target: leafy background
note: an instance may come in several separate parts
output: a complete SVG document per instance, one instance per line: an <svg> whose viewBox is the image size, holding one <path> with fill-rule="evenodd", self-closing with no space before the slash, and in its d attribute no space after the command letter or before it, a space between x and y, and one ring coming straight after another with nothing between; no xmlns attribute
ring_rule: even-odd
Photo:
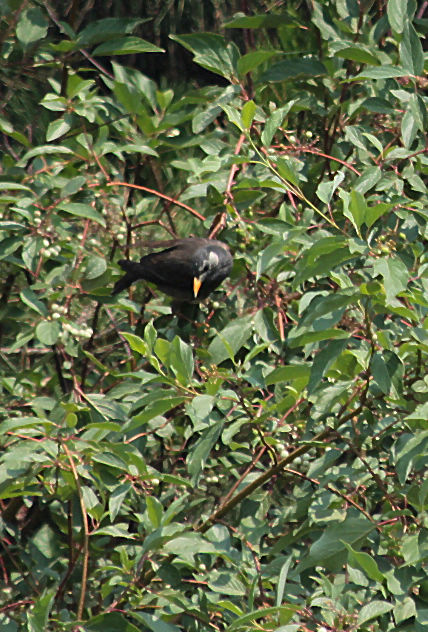
<svg viewBox="0 0 428 632"><path fill-rule="evenodd" d="M409 0L290 2L152 2L66 3L7 0L1 4L1 97L0 248L1 528L2 532L0 624L5 632L85 631L347 631L426 630L428 623L427 533L428 349L427 168L426 56L422 44L427 30L426 3ZM234 252L233 275L204 305L174 313L168 298L141 283L119 297L110 296L120 257L140 257L145 243L175 235L207 235L213 224Z"/></svg>

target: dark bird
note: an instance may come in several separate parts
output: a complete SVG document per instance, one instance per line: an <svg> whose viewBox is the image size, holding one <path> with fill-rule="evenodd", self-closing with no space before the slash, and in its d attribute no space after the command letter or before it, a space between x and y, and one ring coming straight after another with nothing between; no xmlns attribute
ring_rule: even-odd
<svg viewBox="0 0 428 632"><path fill-rule="evenodd" d="M141 279L153 283L163 292L181 301L192 301L204 299L229 275L232 267L233 260L227 245L220 241L203 238L185 238L158 243L159 247L166 248L158 252L153 252L141 258L139 262L127 260L119 260L119 264L126 274L116 282L112 294L116 294L127 288L136 281Z"/></svg>

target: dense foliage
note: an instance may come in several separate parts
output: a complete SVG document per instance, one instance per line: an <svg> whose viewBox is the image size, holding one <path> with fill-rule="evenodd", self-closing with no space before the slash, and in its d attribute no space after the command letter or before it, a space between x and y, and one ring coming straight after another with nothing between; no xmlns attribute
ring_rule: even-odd
<svg viewBox="0 0 428 632"><path fill-rule="evenodd" d="M1 529L2 534L0 627L4 632L53 630L186 632L271 630L276 632L426 630L428 623L428 483L425 473L428 456L428 313L426 83L422 43L428 25L414 0L278 2L256 15L221 15L219 3L204 3L222 24L221 33L171 30L175 50L191 53L193 68L204 70L203 82L148 78L133 61L142 56L169 54L141 36L141 17L102 17L87 3L79 21L79 2L57 4L10 0L2 2L1 193L0 249ZM206 235L211 231L230 245L235 257L231 278L202 305L172 309L170 299L142 282L125 295L111 296L120 257L139 258L148 242L173 236ZM202 4L186 0L167 4L175 12Z"/></svg>

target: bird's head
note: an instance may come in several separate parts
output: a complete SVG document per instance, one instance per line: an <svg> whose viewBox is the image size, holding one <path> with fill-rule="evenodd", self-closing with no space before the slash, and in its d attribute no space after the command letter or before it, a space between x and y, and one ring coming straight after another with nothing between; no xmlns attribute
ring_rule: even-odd
<svg viewBox="0 0 428 632"><path fill-rule="evenodd" d="M197 298L200 290L203 285L215 287L220 284L223 279L229 274L233 263L232 257L227 247L221 243L212 241L214 242L201 248L195 253L194 269L193 288L194 297Z"/></svg>

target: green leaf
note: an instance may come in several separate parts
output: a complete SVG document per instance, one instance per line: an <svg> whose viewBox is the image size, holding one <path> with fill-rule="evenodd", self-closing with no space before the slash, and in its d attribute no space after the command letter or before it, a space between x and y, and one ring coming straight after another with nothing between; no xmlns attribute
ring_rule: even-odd
<svg viewBox="0 0 428 632"><path fill-rule="evenodd" d="M296 267L296 274L292 284L295 289L303 282L312 277L329 273L337 266L346 261L353 259L356 255L350 252L347 241L338 236L336 237L327 237L319 239L305 254L301 261L299 261Z"/></svg>
<svg viewBox="0 0 428 632"><path fill-rule="evenodd" d="M86 262L86 268L84 278L89 280L94 279L102 275L106 271L107 267L106 260L102 257L92 255Z"/></svg>
<svg viewBox="0 0 428 632"><path fill-rule="evenodd" d="M0 117L0 130L6 134L9 135L14 131L14 128L10 121L9 121L3 117Z"/></svg>
<svg viewBox="0 0 428 632"><path fill-rule="evenodd" d="M354 547L359 546L377 526L363 517L347 517L344 521L329 525L324 529L322 535L313 543L305 557L301 561L295 570L302 573L305 569L320 565L326 568L337 572L342 566L346 559L347 555L346 542Z"/></svg>
<svg viewBox="0 0 428 632"><path fill-rule="evenodd" d="M122 538L134 540L136 537L135 535L129 532L129 523L117 523L113 525L107 525L103 527L97 529L91 532L91 536L107 535L113 538ZM124 627L119 628L122 629L127 630L129 628ZM90 630L94 629L91 626Z"/></svg>
<svg viewBox="0 0 428 632"><path fill-rule="evenodd" d="M67 181L61 191L62 196L66 197L72 195L76 193L82 189L86 183L86 178L83 176L76 176Z"/></svg>
<svg viewBox="0 0 428 632"><path fill-rule="evenodd" d="M242 76L252 71L256 68L261 64L275 56L279 54L282 54L281 51L267 50L258 50L246 54L239 58L237 66L238 72Z"/></svg>
<svg viewBox="0 0 428 632"><path fill-rule="evenodd" d="M89 46L115 38L115 37L130 33L138 26L148 21L148 19L134 18L105 18L91 21L78 35L77 39L77 43L82 46Z"/></svg>
<svg viewBox="0 0 428 632"><path fill-rule="evenodd" d="M67 133L72 127L72 123L70 115L66 114L65 113L64 117L51 122L47 129L46 136L46 140L49 142L55 140L60 137Z"/></svg>
<svg viewBox="0 0 428 632"><path fill-rule="evenodd" d="M163 513L163 509L162 505L158 499L152 496L148 495L145 498L147 514L151 523L154 528L158 528L161 524Z"/></svg>
<svg viewBox="0 0 428 632"><path fill-rule="evenodd" d="M268 374L265 379L267 385L285 382L303 378L309 379L310 371L311 371L310 367L306 365L301 365L293 364L286 366L278 367Z"/></svg>
<svg viewBox="0 0 428 632"><path fill-rule="evenodd" d="M225 22L224 26L228 28L242 28L247 29L270 28L276 29L285 26L293 26L298 27L298 23L287 15L278 13L272 14L266 14L247 16L237 16L230 20Z"/></svg>
<svg viewBox="0 0 428 632"><path fill-rule="evenodd" d="M41 237L34 237L30 236L24 239L21 257L26 267L33 272L35 272L39 263L40 259L40 251L43 245L43 241Z"/></svg>
<svg viewBox="0 0 428 632"><path fill-rule="evenodd" d="M358 616L357 625L362 625L371 620L379 617L389 612L393 609L393 605L387 602L378 600L374 600L362 607L360 611Z"/></svg>
<svg viewBox="0 0 428 632"><path fill-rule="evenodd" d="M180 383L187 386L191 382L193 377L194 365L192 348L177 336L175 336L169 348L168 361L170 366Z"/></svg>
<svg viewBox="0 0 428 632"><path fill-rule="evenodd" d="M345 136L346 140L350 141L354 146L366 151L366 144L364 141L363 133L363 129L361 126L353 125L348 125L345 130Z"/></svg>
<svg viewBox="0 0 428 632"><path fill-rule="evenodd" d="M428 120L426 104L420 96L421 95L413 94L410 97L409 102L410 112L412 113L415 123L420 132L424 133L426 129Z"/></svg>
<svg viewBox="0 0 428 632"><path fill-rule="evenodd" d="M284 563L281 568L278 582L276 598L276 607L281 606L285 590L287 577L293 559L291 555Z"/></svg>
<svg viewBox="0 0 428 632"><path fill-rule="evenodd" d="M142 612L135 612L135 611L131 613L131 617L135 618L144 625L144 628L139 628L139 630L143 630L148 629L154 632L181 632L180 628L172 623L165 621L161 618L151 614Z"/></svg>
<svg viewBox="0 0 428 632"><path fill-rule="evenodd" d="M65 112L67 109L67 101L65 97L62 97L56 94L48 93L41 102L41 105L45 108L51 111Z"/></svg>
<svg viewBox="0 0 428 632"><path fill-rule="evenodd" d="M400 258L396 257L383 257L374 262L373 267L374 274L380 274L383 278L385 291L388 303L391 303L399 293L403 292L407 287L409 276L409 270Z"/></svg>
<svg viewBox="0 0 428 632"><path fill-rule="evenodd" d="M129 482L125 482L114 488L109 495L108 502L109 513L110 519L112 523L114 522L116 517L119 513L122 506L123 502L127 495L132 492L132 487Z"/></svg>
<svg viewBox="0 0 428 632"><path fill-rule="evenodd" d="M394 443L392 451L393 462L395 462L398 479L401 485L403 485L414 468L419 462L419 467L425 470L426 464L426 459L428 443L428 431L425 430L414 435L404 434ZM427 408L427 403L425 403L425 411ZM419 558L419 553L418 553L416 562Z"/></svg>
<svg viewBox="0 0 428 632"><path fill-rule="evenodd" d="M171 538L165 544L165 550L189 562L194 563L194 555L202 553L215 553L216 551L214 545L210 542L201 534L196 532L190 533L181 533L183 529L181 528L179 533Z"/></svg>
<svg viewBox="0 0 428 632"><path fill-rule="evenodd" d="M98 615L85 621L85 627L88 632L119 632L140 632L141 628L138 628L131 623L125 616L116 612L112 612L104 614ZM100 533L99 529L96 533Z"/></svg>
<svg viewBox="0 0 428 632"><path fill-rule="evenodd" d="M219 438L224 425L223 421L217 422L203 432L201 436L196 442L190 451L187 458L188 471L192 478L192 482L196 485L199 479L201 473L209 456L211 451Z"/></svg>
<svg viewBox="0 0 428 632"><path fill-rule="evenodd" d="M348 564L355 568L360 568L371 580L381 583L386 582L386 577L381 573L375 560L368 553L357 551L348 543L344 541L344 544L348 551Z"/></svg>
<svg viewBox="0 0 428 632"><path fill-rule="evenodd" d="M258 629L251 623L261 618L267 617L269 619L275 615L281 620L281 624L284 625L290 621L298 609L297 605L289 605L285 606L260 608L235 619L228 627L228 631L232 632L241 628L248 630ZM276 627L276 632L280 632L282 628ZM225 591L227 595L227 590L225 590Z"/></svg>
<svg viewBox="0 0 428 632"><path fill-rule="evenodd" d="M85 507L89 512L95 507L99 505L99 501L94 491L89 487L85 485L81 486L82 497Z"/></svg>
<svg viewBox="0 0 428 632"><path fill-rule="evenodd" d="M256 106L253 100L248 100L244 105L242 109L241 116L242 124L245 129L250 129L256 110Z"/></svg>
<svg viewBox="0 0 428 632"><path fill-rule="evenodd" d="M186 406L186 411L193 423L196 430L200 429L202 427L209 425L210 415L215 403L215 398L210 395L196 395Z"/></svg>
<svg viewBox="0 0 428 632"><path fill-rule="evenodd" d="M20 183L10 182L6 182L2 181L4 182L0 182L0 191L18 190L27 191L31 193L33 193L32 189L29 187Z"/></svg>
<svg viewBox="0 0 428 632"><path fill-rule="evenodd" d="M125 421L127 417L123 408L120 404L102 393L86 393L85 398L90 404L96 412L100 415L102 419L112 419L120 421Z"/></svg>
<svg viewBox="0 0 428 632"><path fill-rule="evenodd" d="M262 74L258 81L258 83L285 81L286 80L304 77L318 77L327 74L325 66L318 59L290 59L272 65L269 69Z"/></svg>
<svg viewBox="0 0 428 632"><path fill-rule="evenodd" d="M412 420L421 421L425 421L428 417L428 402L425 402L425 403L417 405L414 411L409 415L405 417L405 420L411 421Z"/></svg>
<svg viewBox="0 0 428 632"><path fill-rule="evenodd" d="M281 127L283 123L285 118L290 111L293 106L296 102L296 100L290 100L286 105L279 108L274 111L267 120L263 129L261 137L262 142L265 147L270 145L273 137L279 127Z"/></svg>
<svg viewBox="0 0 428 632"><path fill-rule="evenodd" d="M398 33L403 33L404 27L408 22L410 18L408 8L408 0L389 0L387 4L387 14L389 23L392 29Z"/></svg>
<svg viewBox="0 0 428 632"><path fill-rule="evenodd" d="M308 393L311 394L316 388L324 376L331 366L346 347L348 342L347 339L341 339L337 340L334 340L330 342L324 347L321 350L315 357L312 365L308 387Z"/></svg>
<svg viewBox="0 0 428 632"><path fill-rule="evenodd" d="M123 55L139 53L156 53L165 52L165 50L141 38L132 36L111 40L104 42L95 48L91 55L97 56L118 55Z"/></svg>
<svg viewBox="0 0 428 632"><path fill-rule="evenodd" d="M317 188L316 193L319 199L326 204L330 204L334 193L343 181L345 177L344 173L340 171L334 177L333 181L324 181L319 184Z"/></svg>
<svg viewBox="0 0 428 632"><path fill-rule="evenodd" d="M380 181L382 177L382 173L380 168L376 166L372 167L365 168L360 178L359 176L355 183L354 191L363 195L370 190ZM379 151L383 150L380 147Z"/></svg>
<svg viewBox="0 0 428 632"><path fill-rule="evenodd" d="M394 114L395 110L393 106L389 101L384 98L374 97L369 97L362 102L362 107L365 108L371 112L383 114Z"/></svg>
<svg viewBox="0 0 428 632"><path fill-rule="evenodd" d="M334 293L330 293L325 296L320 295L315 297L304 311L304 315L299 324L299 330L302 326L307 327L323 317L351 304L356 303L359 297L359 293L349 289L348 289Z"/></svg>
<svg viewBox="0 0 428 632"><path fill-rule="evenodd" d="M37 599L34 604L27 613L28 629L29 632L45 632L48 626L47 625L49 616L54 600L56 592L55 590L45 590Z"/></svg>
<svg viewBox="0 0 428 632"><path fill-rule="evenodd" d="M418 126L417 122L414 117L413 113L409 107L402 118L401 125L401 132L404 144L406 148L410 149L416 137Z"/></svg>
<svg viewBox="0 0 428 632"><path fill-rule="evenodd" d="M396 354L386 349L381 353L374 353L370 364L370 368L375 382L380 389L385 395L389 394L393 385L401 391L401 382L403 377L404 371L402 363ZM398 396L397 390L393 395Z"/></svg>
<svg viewBox="0 0 428 632"><path fill-rule="evenodd" d="M257 281L269 268L272 265L278 260L278 255L284 252L284 243L281 241L274 241L262 251L259 255L257 260L256 275Z"/></svg>
<svg viewBox="0 0 428 632"><path fill-rule="evenodd" d="M294 348L306 345L312 343L330 339L347 339L351 336L348 332L338 329L324 329L326 330L301 333L297 332L294 334L290 334L287 341L290 348Z"/></svg>
<svg viewBox="0 0 428 632"><path fill-rule="evenodd" d="M361 63L373 65L377 67L380 63L376 56L372 54L369 50L359 47L351 46L339 50L335 52L335 56L340 58L347 59Z"/></svg>
<svg viewBox="0 0 428 632"><path fill-rule="evenodd" d="M278 172L285 182L290 183L297 187L300 185L298 174L296 173L290 160L280 157L276 158L276 167Z"/></svg>
<svg viewBox="0 0 428 632"><path fill-rule="evenodd" d="M29 288L25 288L21 291L20 296L24 303L32 309L41 315L46 317L48 315L48 311L44 303L38 299L36 294Z"/></svg>
<svg viewBox="0 0 428 632"><path fill-rule="evenodd" d="M416 533L415 535L407 535L403 537L401 549L404 560L406 564L413 564L421 561L424 554L421 549L419 537ZM424 440L422 443L420 452L420 456L423 459L416 459L416 467L418 462L418 461L424 463L427 454L426 447L428 441L425 433L419 433L423 436L425 434Z"/></svg>
<svg viewBox="0 0 428 632"><path fill-rule="evenodd" d="M241 596L245 595L245 587L241 580L229 571L213 571L209 577L208 586L213 592L223 594ZM231 625L228 630L234 627Z"/></svg>
<svg viewBox="0 0 428 632"><path fill-rule="evenodd" d="M369 228L381 217L388 212L393 208L393 204L380 202L374 206L367 206L365 214L365 222L368 228Z"/></svg>
<svg viewBox="0 0 428 632"><path fill-rule="evenodd" d="M77 217L82 217L93 221L105 227L105 221L101 215L93 208L87 204L79 203L70 203L61 203L57 206L58 210L63 211Z"/></svg>
<svg viewBox="0 0 428 632"><path fill-rule="evenodd" d="M198 33L183 35L170 35L170 38L182 45L194 54L194 62L215 73L230 79L236 76L238 71L237 66L238 60L240 56L239 51L235 44L231 43L228 44L222 36L212 33L203 33Z"/></svg>
<svg viewBox="0 0 428 632"><path fill-rule="evenodd" d="M149 349L151 353L152 351L154 346L157 338L157 332L154 326L153 321L150 321L146 326L144 330L144 339Z"/></svg>
<svg viewBox="0 0 428 632"><path fill-rule="evenodd" d="M116 81L114 85L114 93L117 98L120 102L126 109L129 113L142 115L145 111L145 106L141 99L141 96L137 90L132 86Z"/></svg>
<svg viewBox="0 0 428 632"><path fill-rule="evenodd" d="M232 107L227 105L223 105L222 108L226 115L229 121L236 125L240 131L244 132L244 128L242 127L241 116L239 112L239 111Z"/></svg>
<svg viewBox="0 0 428 632"><path fill-rule="evenodd" d="M192 122L192 131L194 134L198 134L205 130L219 115L223 109L219 106L215 105L213 106L208 106L194 116Z"/></svg>
<svg viewBox="0 0 428 632"><path fill-rule="evenodd" d="M247 341L250 338L252 329L251 324L251 316L247 316L234 320L215 336L208 347L208 351L211 357L211 361L215 364L219 364L230 357L231 352L233 358L239 350Z"/></svg>
<svg viewBox="0 0 428 632"><path fill-rule="evenodd" d="M126 429L129 430L143 426L150 420L171 410L182 404L185 400L185 396L176 396L175 391L163 389L157 389L141 399L140 404L144 408L143 411L135 415L130 422L127 422Z"/></svg>
<svg viewBox="0 0 428 632"><path fill-rule="evenodd" d="M91 79L82 79L77 75L69 75L67 83L67 97L72 100L74 97L79 96L83 99L87 97L92 90L93 90L95 86L95 82Z"/></svg>
<svg viewBox="0 0 428 632"><path fill-rule="evenodd" d="M392 66L384 65L378 67L365 69L357 75L350 80L353 81L363 79L369 79L380 80L408 76L409 72L405 69L398 66Z"/></svg>
<svg viewBox="0 0 428 632"><path fill-rule="evenodd" d="M14 237L9 237L0 241L0 260L7 258L11 255L22 246L22 238L16 236L12 236Z"/></svg>
<svg viewBox="0 0 428 632"><path fill-rule="evenodd" d="M130 346L133 351L135 351L141 355L146 356L148 352L146 344L141 338L133 334L125 332L121 332L121 335L126 339Z"/></svg>
<svg viewBox="0 0 428 632"><path fill-rule="evenodd" d="M19 349L24 346L30 341L34 338L34 333L32 329L30 332L26 333L22 333L18 334L14 342L8 349L8 353L12 353L18 349Z"/></svg>
<svg viewBox="0 0 428 632"><path fill-rule="evenodd" d="M16 29L16 34L19 41L25 46L27 46L45 38L48 30L48 22L45 14L38 6L33 8L28 8L23 10L19 17L19 20Z"/></svg>
<svg viewBox="0 0 428 632"><path fill-rule="evenodd" d="M344 215L350 219L354 226L356 230L358 235L361 236L360 229L365 220L367 206L363 195L357 191L352 190L348 209L344 209Z"/></svg>
<svg viewBox="0 0 428 632"><path fill-rule="evenodd" d="M59 336L60 330L60 324L56 321L43 321L38 324L35 331L37 337L42 344L51 346L57 342Z"/></svg>
<svg viewBox="0 0 428 632"><path fill-rule="evenodd" d="M169 358L171 343L167 340L163 338L157 338L154 345L154 350L156 354L160 360L166 367L170 367L170 360Z"/></svg>
<svg viewBox="0 0 428 632"><path fill-rule="evenodd" d="M408 71L409 74L418 76L423 74L424 64L424 54L421 42L413 26L410 22L406 21L404 26L402 40L400 44L400 57L403 68Z"/></svg>
<svg viewBox="0 0 428 632"><path fill-rule="evenodd" d="M40 155L63 154L73 154L73 150L68 147L63 146L59 145L43 145L34 148L25 153L18 164L24 166L32 158Z"/></svg>
<svg viewBox="0 0 428 632"><path fill-rule="evenodd" d="M416 616L417 612L415 602L410 596L405 596L403 600L397 602L395 606L393 611L395 623L398 625L404 621L411 618Z"/></svg>
<svg viewBox="0 0 428 632"><path fill-rule="evenodd" d="M120 152L138 153L143 155L145 154L153 156L159 157L159 153L147 145L140 143L130 143L126 144L120 145L110 151L115 154L115 151ZM109 151L105 153L110 153Z"/></svg>
<svg viewBox="0 0 428 632"><path fill-rule="evenodd" d="M21 417L11 417L1 422L0 431L5 434L11 431L19 431L30 428L33 429L38 430L39 434L44 434L46 430L54 428L54 424L47 419L38 417Z"/></svg>

